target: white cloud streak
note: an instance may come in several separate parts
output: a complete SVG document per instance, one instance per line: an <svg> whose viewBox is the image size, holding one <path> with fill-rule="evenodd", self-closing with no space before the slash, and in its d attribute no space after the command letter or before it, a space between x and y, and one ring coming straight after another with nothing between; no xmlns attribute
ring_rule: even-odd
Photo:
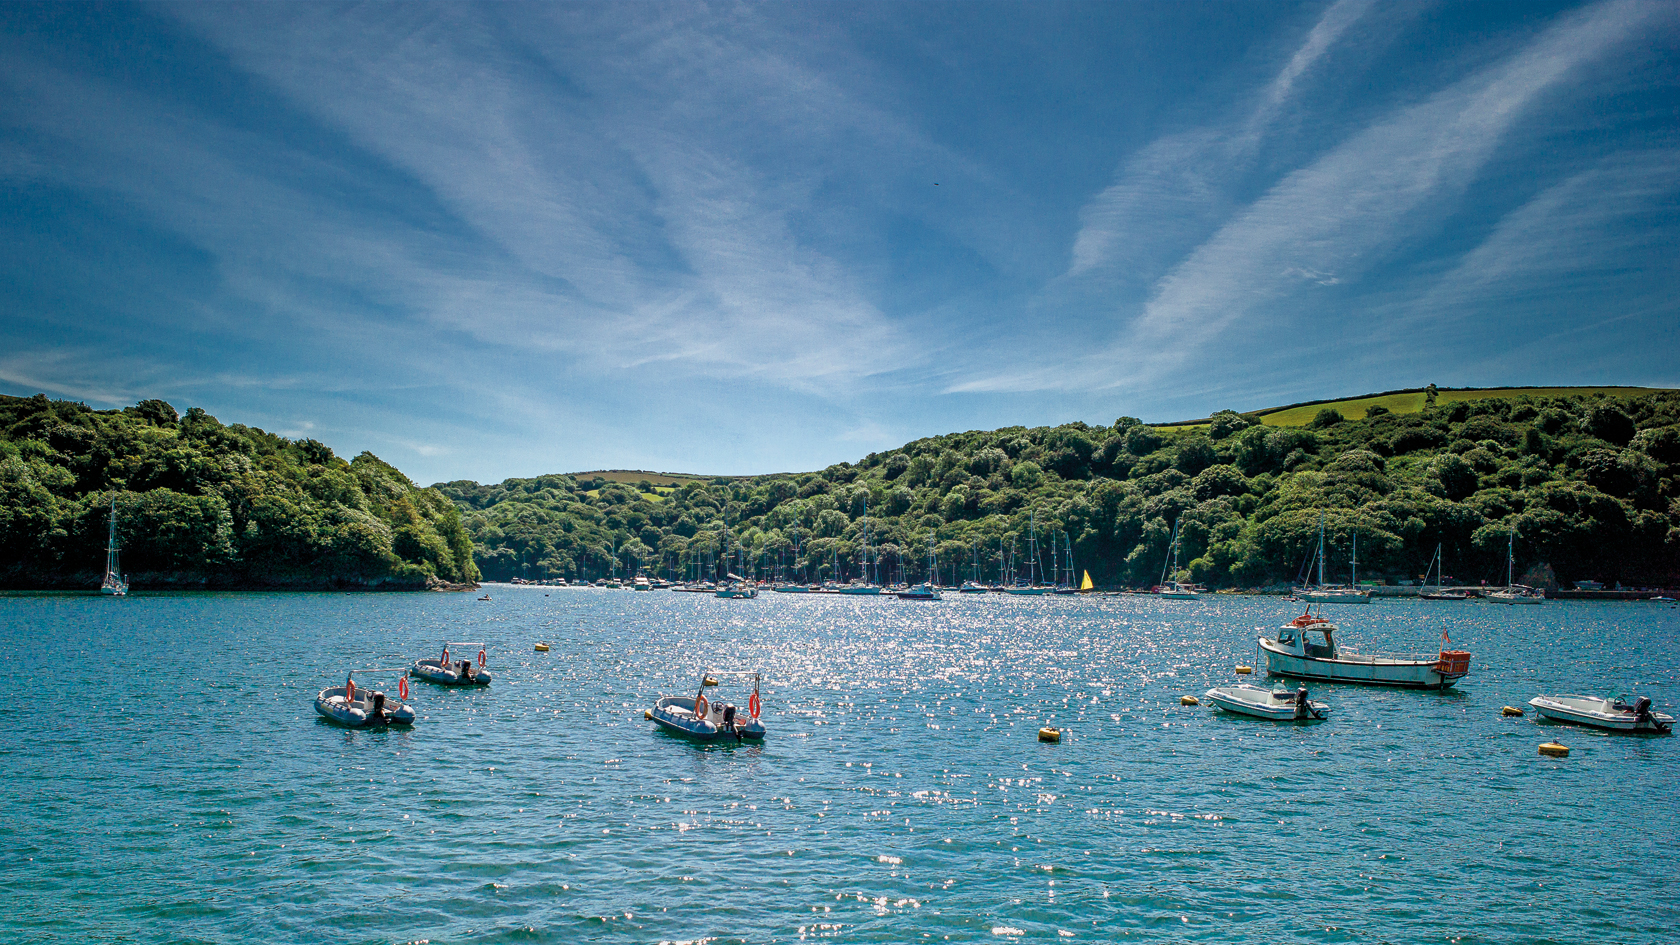
<svg viewBox="0 0 1680 945"><path fill-rule="evenodd" d="M821 184L821 168L767 170L754 151L765 143L715 124L723 113L751 116L755 132L784 127L753 109L780 109L802 126L778 132L807 147L836 132L871 135L887 148L904 144L904 129L776 51L790 42L747 18L660 16L656 9L554 10L555 17L598 15L513 37L471 7L349 9L289 6L236 10L195 5L177 9L239 62L370 152L417 179L510 261L480 279L444 266L418 273L389 257L370 256L391 284L421 287L409 300L435 323L490 342L521 338L573 338L571 349L613 368L646 364L819 391L912 363L916 355L830 254L800 228L798 194ZM566 45L573 33L607 30L606 54ZM532 70L533 53L582 89L570 88ZM623 24L626 12L659 16L654 24Z"/></svg>
<svg viewBox="0 0 1680 945"><path fill-rule="evenodd" d="M1615 0L1566 17L1510 57L1361 131L1310 165L1286 176L1257 201L1234 215L1155 283L1146 304L1119 341L1073 368L1027 372L969 383L966 390L1038 390L1150 385L1179 369L1234 325L1276 316L1277 306L1324 286L1356 280L1386 250L1432 219L1425 210L1461 196L1513 126L1533 103L1584 63L1603 56L1668 8L1631 0ZM1299 53L1272 89L1294 85ZM1328 43L1316 30L1302 51ZM1154 235L1135 231L1132 238Z"/></svg>

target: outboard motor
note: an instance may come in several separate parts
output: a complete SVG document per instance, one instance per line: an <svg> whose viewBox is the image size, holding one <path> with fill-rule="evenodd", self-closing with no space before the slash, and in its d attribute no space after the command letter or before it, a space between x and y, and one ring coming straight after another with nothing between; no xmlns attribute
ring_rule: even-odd
<svg viewBox="0 0 1680 945"><path fill-rule="evenodd" d="M1635 715L1637 721L1648 721L1651 717L1650 706L1651 708L1651 700L1647 697L1642 696L1637 698L1631 709Z"/></svg>
<svg viewBox="0 0 1680 945"><path fill-rule="evenodd" d="M369 717L383 721L384 717L383 710L386 698L384 693L375 691L372 696L372 708Z"/></svg>
<svg viewBox="0 0 1680 945"><path fill-rule="evenodd" d="M459 663L458 677L464 680L471 680L471 660L462 659Z"/></svg>
<svg viewBox="0 0 1680 945"><path fill-rule="evenodd" d="M743 737L738 726L734 723L737 713L737 707L732 704L725 704L723 708L723 723L733 733L736 738L738 743L742 741Z"/></svg>
<svg viewBox="0 0 1680 945"><path fill-rule="evenodd" d="M1295 693L1295 701L1298 706L1306 706L1308 702L1308 689L1304 686L1300 686Z"/></svg>

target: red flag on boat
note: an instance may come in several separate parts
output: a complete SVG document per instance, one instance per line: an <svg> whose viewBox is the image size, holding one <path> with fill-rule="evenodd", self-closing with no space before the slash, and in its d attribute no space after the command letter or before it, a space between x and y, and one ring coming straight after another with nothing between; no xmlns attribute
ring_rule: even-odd
<svg viewBox="0 0 1680 945"><path fill-rule="evenodd" d="M1445 645L1451 645L1450 637L1448 631L1444 627L1442 635L1443 643Z"/></svg>

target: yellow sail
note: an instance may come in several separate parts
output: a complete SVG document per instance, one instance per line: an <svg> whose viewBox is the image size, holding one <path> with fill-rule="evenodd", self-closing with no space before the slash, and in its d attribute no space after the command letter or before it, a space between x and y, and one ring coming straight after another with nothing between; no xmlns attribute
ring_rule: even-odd
<svg viewBox="0 0 1680 945"><path fill-rule="evenodd" d="M1082 591L1091 590L1095 587L1094 586L1087 569L1084 573L1082 584L1079 589Z"/></svg>

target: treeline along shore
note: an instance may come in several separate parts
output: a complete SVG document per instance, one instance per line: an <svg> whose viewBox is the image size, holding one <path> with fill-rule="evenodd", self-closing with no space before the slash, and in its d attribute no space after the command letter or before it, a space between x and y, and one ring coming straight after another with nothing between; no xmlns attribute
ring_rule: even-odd
<svg viewBox="0 0 1680 945"><path fill-rule="evenodd" d="M1680 584L1680 392L1488 397L1437 401L1432 387L1418 410L1402 414L1374 405L1353 420L1326 406L1300 427L1267 426L1255 416L1225 410L1200 423L1162 429L1125 416L1108 426L1018 427L935 436L813 473L704 479L660 486L587 476L551 475L492 484L453 481L436 486L460 505L480 570L490 579L600 576L612 569L684 573L735 550L756 573L812 580L856 576L866 520L870 545L891 574L921 580L932 535L946 583L969 578L977 558L982 581L998 579L1001 555L1021 562L1034 523L1046 566L1049 540L1071 542L1074 564L1101 585L1147 586L1160 580L1174 522L1182 517L1181 576L1214 587L1263 587L1293 580L1316 542L1320 515L1325 517L1332 580L1348 580L1346 560L1357 533L1361 579L1417 580L1441 545L1449 581L1505 583L1507 541L1513 528L1517 575L1538 583L1584 579L1670 587Z"/></svg>
<svg viewBox="0 0 1680 945"><path fill-rule="evenodd" d="M478 578L472 547L456 505L435 489L419 488L399 471L366 451L347 462L317 440L292 440L240 424L225 425L197 407L181 415L168 403L149 399L127 409L103 411L39 395L28 398L0 396L0 586L9 589L91 589L99 586L113 498L123 565L134 588L301 589L414 589L471 586Z"/></svg>
<svg viewBox="0 0 1680 945"><path fill-rule="evenodd" d="M660 477L663 484L596 475L550 475L493 484L459 481L423 488L368 452L346 462L318 441L290 439L155 400L108 412L44 397L0 397L0 587L96 588L113 496L125 566L135 587L414 589L468 585L480 579L597 577L618 570L682 575L729 558L760 576L818 580L858 576L865 534L883 576L923 579L930 536L941 564L940 581L996 580L1006 558L1021 569L1034 526L1045 566L1052 540L1101 586L1148 586L1160 578L1174 522L1180 522L1181 578L1217 587L1271 586L1296 577L1324 516L1332 579L1345 580L1349 547L1357 534L1361 579L1416 580L1441 545L1449 583L1504 582L1507 541L1514 528L1518 580L1668 586L1680 585L1680 391L1635 394L1523 395L1431 402L1408 414L1372 406L1355 420L1325 406L1303 427L1268 426L1255 416L1225 410L1201 422L1163 429L1125 416L1106 426L1013 427L930 437L815 472L746 477Z"/></svg>

